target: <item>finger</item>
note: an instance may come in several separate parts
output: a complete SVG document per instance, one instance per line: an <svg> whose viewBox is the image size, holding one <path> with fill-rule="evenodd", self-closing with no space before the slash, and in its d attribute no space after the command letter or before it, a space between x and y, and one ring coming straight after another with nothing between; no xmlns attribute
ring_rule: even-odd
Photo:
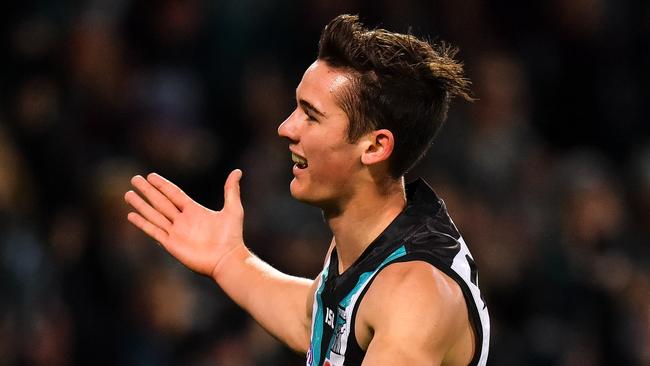
<svg viewBox="0 0 650 366"><path fill-rule="evenodd" d="M147 181L160 191L177 208L182 211L188 204L192 202L191 198L186 194L177 186L168 180L159 175L155 173L152 173L147 176Z"/></svg>
<svg viewBox="0 0 650 366"><path fill-rule="evenodd" d="M127 216L128 221L140 229L152 238L164 246L164 244L168 235L165 231L148 221L143 217L139 214L134 212L130 212Z"/></svg>
<svg viewBox="0 0 650 366"><path fill-rule="evenodd" d="M226 180L224 187L224 209L237 209L241 210L242 208L240 193L240 182L243 172L239 169L234 169L229 175Z"/></svg>
<svg viewBox="0 0 650 366"><path fill-rule="evenodd" d="M138 174L132 178L131 182L144 196L151 204L154 207L162 214L172 222L179 213L179 209L162 193L148 181Z"/></svg>
<svg viewBox="0 0 650 366"><path fill-rule="evenodd" d="M162 214L157 210L152 207L143 199L139 195L133 191L128 191L124 197L126 202L136 209L141 216L158 227L168 232L168 230L172 223Z"/></svg>

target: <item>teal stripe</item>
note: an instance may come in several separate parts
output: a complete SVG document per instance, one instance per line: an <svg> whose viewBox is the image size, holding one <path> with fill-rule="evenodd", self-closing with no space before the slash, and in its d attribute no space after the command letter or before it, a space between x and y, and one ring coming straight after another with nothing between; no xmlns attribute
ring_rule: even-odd
<svg viewBox="0 0 650 366"><path fill-rule="evenodd" d="M392 253L373 271L364 272L359 276L359 280L355 286L348 294L339 304L342 308L346 309L350 304L352 297L362 289L370 278L372 278L379 270L392 261L405 255L406 251L405 246L402 245ZM335 339L335 333L331 338L329 344L328 351L327 349L326 357L329 357L333 343ZM349 334L352 333L351 329ZM346 321L350 321L347 318ZM319 344L320 346L320 339ZM322 326L321 329L322 332Z"/></svg>
<svg viewBox="0 0 650 366"><path fill-rule="evenodd" d="M388 256L374 271L361 274L357 283L351 292L341 301L340 305L345 308L350 304L351 299L365 284L369 278L373 275L380 269L390 262L405 255L406 254L406 250L404 246L401 246Z"/></svg>
<svg viewBox="0 0 650 366"><path fill-rule="evenodd" d="M324 269L321 279L321 283L317 291L316 297L317 305L317 309L316 314L312 314L315 318L314 323L314 327L311 338L311 350L313 359L311 365L315 366L319 365L321 354L321 345L323 333L323 308L321 295L324 289L328 274L329 264L329 260L327 265Z"/></svg>

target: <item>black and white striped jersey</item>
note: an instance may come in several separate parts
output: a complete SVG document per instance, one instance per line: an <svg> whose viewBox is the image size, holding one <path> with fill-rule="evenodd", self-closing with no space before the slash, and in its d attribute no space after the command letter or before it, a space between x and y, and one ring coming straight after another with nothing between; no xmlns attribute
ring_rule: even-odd
<svg viewBox="0 0 650 366"><path fill-rule="evenodd" d="M384 268L393 263L411 261L425 261L436 267L458 283L467 304L469 318L475 330L475 353L470 365L486 365L488 353L490 328L488 311L478 286L478 275L475 263L464 241L448 214L444 203L423 180L420 179L406 186L407 206L383 232L344 273L338 274L338 261L335 248L327 259L314 296L310 349L307 355L307 366L348 366L361 365L365 352L358 344L354 332L356 313L364 296L377 274Z"/></svg>

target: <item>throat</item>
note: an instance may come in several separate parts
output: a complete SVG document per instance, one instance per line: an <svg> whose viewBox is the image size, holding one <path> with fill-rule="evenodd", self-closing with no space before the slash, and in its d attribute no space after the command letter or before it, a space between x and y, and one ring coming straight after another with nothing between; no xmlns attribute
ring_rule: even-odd
<svg viewBox="0 0 650 366"><path fill-rule="evenodd" d="M328 216L325 212L325 218L333 234L338 260L338 268L340 275L354 264L357 260L370 245L391 223L402 211L406 205L406 199L403 193L372 202L364 202L367 204L349 205L347 209L343 210L337 215Z"/></svg>
<svg viewBox="0 0 650 366"><path fill-rule="evenodd" d="M336 251L338 262L338 272L340 276L347 271L361 256L364 252L370 245L373 242L370 242L364 247L349 248L351 247L344 248L340 248L337 244L337 253Z"/></svg>

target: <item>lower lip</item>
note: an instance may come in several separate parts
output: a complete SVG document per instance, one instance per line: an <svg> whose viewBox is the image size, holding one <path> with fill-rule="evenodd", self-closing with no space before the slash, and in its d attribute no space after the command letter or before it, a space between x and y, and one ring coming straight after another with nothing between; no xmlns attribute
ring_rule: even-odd
<svg viewBox="0 0 650 366"><path fill-rule="evenodd" d="M292 171L294 175L297 175L302 173L306 168L304 168L302 169L298 167L298 164L294 164L292 168Z"/></svg>

